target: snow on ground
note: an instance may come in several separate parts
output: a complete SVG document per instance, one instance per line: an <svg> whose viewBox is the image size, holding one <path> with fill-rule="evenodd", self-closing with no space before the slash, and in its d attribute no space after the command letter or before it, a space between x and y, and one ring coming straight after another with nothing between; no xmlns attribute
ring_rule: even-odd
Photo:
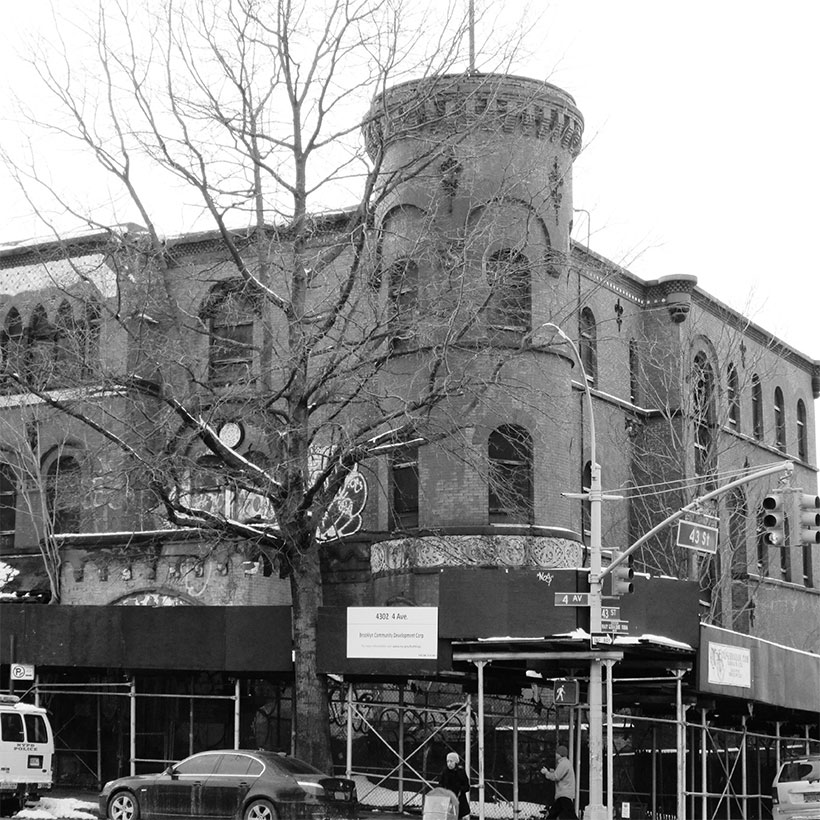
<svg viewBox="0 0 820 820"><path fill-rule="evenodd" d="M98 803L74 797L53 797L43 795L37 803L25 808L13 815L18 820L77 820L98 820Z"/></svg>

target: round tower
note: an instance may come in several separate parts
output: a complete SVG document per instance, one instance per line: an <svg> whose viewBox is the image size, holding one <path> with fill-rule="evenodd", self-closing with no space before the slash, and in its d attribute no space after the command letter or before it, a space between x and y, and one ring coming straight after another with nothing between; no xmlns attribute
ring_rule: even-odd
<svg viewBox="0 0 820 820"><path fill-rule="evenodd" d="M559 254L568 254L572 219L572 163L581 148L583 119L571 96L554 85L519 76L474 73L430 77L403 83L387 90L374 100L364 130L369 156L381 164L382 179L399 182L380 205L382 215L398 205L413 205L438 216L451 215L455 225L468 218L474 209L499 201L521 203L548 233L549 247Z"/></svg>
<svg viewBox="0 0 820 820"><path fill-rule="evenodd" d="M579 458L571 446L578 438L571 384L574 362L565 347L548 345L555 335L542 326L570 314L578 292L567 274L573 213L572 164L580 150L584 121L571 96L553 85L520 76L472 73L428 77L396 85L375 98L363 128L368 152L378 169L381 188L375 215L376 257L380 286L398 314L412 298L418 313L412 331L395 343L402 355L395 366L409 392L415 366L412 344L429 349L438 344L444 327L453 339L453 327L467 328L459 338L462 349L448 363L452 373L464 368L493 367L498 349L512 351L504 373L516 390L497 389L487 396L463 440L463 448L475 451L460 460L441 453L418 454L419 492L436 501L419 512L419 530L429 529L446 538L446 548L424 536L385 542L373 551L373 567L377 574L394 569L483 554L493 563L570 567L581 564L580 517L559 495L580 485ZM492 507L505 505L488 490L477 461L505 449L504 435L512 440L513 448L530 441L533 451L531 512L525 519L511 517L508 525ZM523 523L525 528L513 536L511 525Z"/></svg>

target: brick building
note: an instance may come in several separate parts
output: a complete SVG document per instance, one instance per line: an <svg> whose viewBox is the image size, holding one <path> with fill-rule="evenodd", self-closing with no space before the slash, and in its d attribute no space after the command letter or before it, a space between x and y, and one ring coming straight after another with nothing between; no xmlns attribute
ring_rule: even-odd
<svg viewBox="0 0 820 820"><path fill-rule="evenodd" d="M674 511L726 483L774 462L791 461L791 486L816 494L814 399L820 396L820 365L709 295L690 274L646 282L572 240L572 164L580 149L584 122L570 95L552 86L519 77L473 74L404 83L377 100L363 130L370 155L379 155L384 178L414 171L377 200L368 229L357 310L341 342L379 350L381 399L411 404L429 351L447 345L447 368L463 383L418 424L418 436L361 461L359 476L367 487L366 504L341 539L323 528L324 610L320 618L320 671L386 688L411 679L471 690L486 655L489 689L527 700L535 728L549 680L584 675L589 638L583 612L545 604L542 573L583 592L589 565L589 502L565 496L590 485L591 429L585 402L591 397L604 489L622 498L603 503L604 558L627 547ZM275 552L253 541L182 524L172 527L151 494L147 471L100 433L100 425L141 446L169 427L167 406L110 385L110 373L151 381L161 367L188 406L203 412L224 445L256 465L268 465L271 421L263 407L281 361L264 353L265 299L241 284L219 234L186 235L165 242L163 266L139 227L0 251L3 392L2 555L13 599L3 602L2 685L9 684L10 660L37 665L38 689L65 727L64 778L99 780L210 746L255 743L290 748L291 593ZM680 548L669 526L636 553L636 591L619 602L630 632L617 638L614 705L636 721L672 713L684 737L714 723L734 732L752 702L761 737L776 737L759 768L767 772L781 753L782 727L816 748L819 701L800 681L820 662L820 549L805 545L772 548L761 536L760 504L778 480L752 482L696 510L698 517L720 529L714 556ZM431 662L352 660L343 653L346 606L437 606L439 657ZM264 493L222 480L202 439L167 436L153 452L192 506L254 524L274 520ZM750 680L740 684L714 676L706 647L734 647ZM315 217L316 253L347 240L345 212ZM78 704L101 726L98 743L64 717ZM762 674L768 664L796 664L797 674L774 684ZM694 769L676 794L707 795L707 782ZM638 744L613 777L637 780ZM272 228L265 241L287 253L287 229ZM581 712L571 722L576 753L584 746ZM260 237L252 232L235 242L251 258ZM55 409L48 396L83 410L84 420ZM58 590L59 607L34 603ZM703 725L687 724L685 698ZM320 295L338 284L332 278L315 284ZM681 740L652 748L682 753ZM275 351L283 330L267 328ZM574 339L582 367L560 333ZM446 332L458 322L458 345ZM769 790L761 779L754 800Z"/></svg>

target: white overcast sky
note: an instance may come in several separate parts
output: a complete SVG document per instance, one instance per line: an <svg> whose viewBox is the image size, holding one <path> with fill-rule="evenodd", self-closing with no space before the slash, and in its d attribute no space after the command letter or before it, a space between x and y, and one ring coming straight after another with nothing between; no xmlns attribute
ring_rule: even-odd
<svg viewBox="0 0 820 820"><path fill-rule="evenodd" d="M591 247L646 279L677 273L697 275L700 286L812 358L820 358L820 337L816 315L820 306L820 284L814 252L820 183L820 108L818 104L820 3L809 0L686 0L552 0L530 3L537 28L528 41L532 54L512 70L553 82L573 95L585 119L585 148L576 163L574 205L591 215L576 214L575 238L585 242L589 226ZM0 141L5 141L18 126L5 114L8 88L30 94L14 50L17 43L47 18L48 0L4 3L0 40ZM26 208L0 173L0 242L33 235ZM496 6L512 18L524 0L476 0L477 7Z"/></svg>

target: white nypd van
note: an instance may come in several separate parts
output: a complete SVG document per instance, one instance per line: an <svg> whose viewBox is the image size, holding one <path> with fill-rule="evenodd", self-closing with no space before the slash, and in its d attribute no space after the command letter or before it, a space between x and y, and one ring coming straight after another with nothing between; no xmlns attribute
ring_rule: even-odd
<svg viewBox="0 0 820 820"><path fill-rule="evenodd" d="M45 709L23 702L16 696L0 694L0 810L4 813L13 813L22 808L28 799L36 799L40 790L52 788L52 760L54 749L53 733Z"/></svg>

